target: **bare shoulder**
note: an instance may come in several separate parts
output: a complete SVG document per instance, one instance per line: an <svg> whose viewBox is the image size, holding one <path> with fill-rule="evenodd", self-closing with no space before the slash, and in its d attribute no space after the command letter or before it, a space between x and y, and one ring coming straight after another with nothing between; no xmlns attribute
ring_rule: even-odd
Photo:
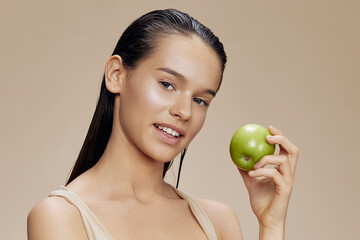
<svg viewBox="0 0 360 240"><path fill-rule="evenodd" d="M223 203L216 201L208 199L196 198L198 202L203 208L207 214L214 226L217 233L219 239L224 239L222 240L231 239L242 239L242 233L239 221L237 216L231 207Z"/></svg>
<svg viewBox="0 0 360 240"><path fill-rule="evenodd" d="M28 216L27 222L28 230L28 240L57 239L87 239L86 233L84 229L80 214L76 208L64 199L60 197L47 197L40 201L30 212Z"/></svg>

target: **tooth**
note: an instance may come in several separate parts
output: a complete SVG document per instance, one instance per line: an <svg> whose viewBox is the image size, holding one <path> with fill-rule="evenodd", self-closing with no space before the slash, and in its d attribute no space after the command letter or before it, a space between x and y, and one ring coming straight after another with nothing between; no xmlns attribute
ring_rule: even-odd
<svg viewBox="0 0 360 240"><path fill-rule="evenodd" d="M162 126L158 126L158 127L161 131L163 128Z"/></svg>
<svg viewBox="0 0 360 240"><path fill-rule="evenodd" d="M162 130L166 132L167 131L167 127L163 127L163 129Z"/></svg>
<svg viewBox="0 0 360 240"><path fill-rule="evenodd" d="M171 135L176 136L177 134L177 132L176 131L172 131L171 134Z"/></svg>
<svg viewBox="0 0 360 240"><path fill-rule="evenodd" d="M171 134L172 130L172 129L169 128L165 131L169 134Z"/></svg>

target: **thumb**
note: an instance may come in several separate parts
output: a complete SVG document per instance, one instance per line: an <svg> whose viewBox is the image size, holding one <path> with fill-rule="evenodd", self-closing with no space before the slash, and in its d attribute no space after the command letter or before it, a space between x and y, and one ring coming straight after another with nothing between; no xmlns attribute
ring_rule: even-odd
<svg viewBox="0 0 360 240"><path fill-rule="evenodd" d="M243 170L239 168L238 169L238 170L243 179L244 182L246 187L248 188L250 184L251 180L251 178L248 174L248 171Z"/></svg>

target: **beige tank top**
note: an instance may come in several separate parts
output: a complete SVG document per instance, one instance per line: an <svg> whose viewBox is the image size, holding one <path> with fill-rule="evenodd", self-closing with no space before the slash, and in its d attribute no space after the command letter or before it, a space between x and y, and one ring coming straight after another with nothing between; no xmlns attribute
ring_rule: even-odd
<svg viewBox="0 0 360 240"><path fill-rule="evenodd" d="M102 224L99 220L83 201L79 196L72 192L64 186L60 186L57 190L51 192L49 196L57 196L62 197L77 208L80 213L89 240L114 240L110 234ZM173 188L179 196L187 202L193 214L205 233L209 240L217 240L217 236L214 228L210 220L202 207L193 198L179 190L175 188Z"/></svg>

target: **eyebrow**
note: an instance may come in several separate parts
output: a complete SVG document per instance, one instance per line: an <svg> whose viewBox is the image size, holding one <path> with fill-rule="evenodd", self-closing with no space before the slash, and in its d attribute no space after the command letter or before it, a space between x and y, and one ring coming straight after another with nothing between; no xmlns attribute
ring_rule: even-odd
<svg viewBox="0 0 360 240"><path fill-rule="evenodd" d="M157 68L156 70L163 71L174 76L175 77L181 80L182 81L186 81L186 78L180 73L172 69L165 67L159 67L161 68ZM216 95L216 91L209 89L205 89L207 90L203 91L215 97Z"/></svg>

